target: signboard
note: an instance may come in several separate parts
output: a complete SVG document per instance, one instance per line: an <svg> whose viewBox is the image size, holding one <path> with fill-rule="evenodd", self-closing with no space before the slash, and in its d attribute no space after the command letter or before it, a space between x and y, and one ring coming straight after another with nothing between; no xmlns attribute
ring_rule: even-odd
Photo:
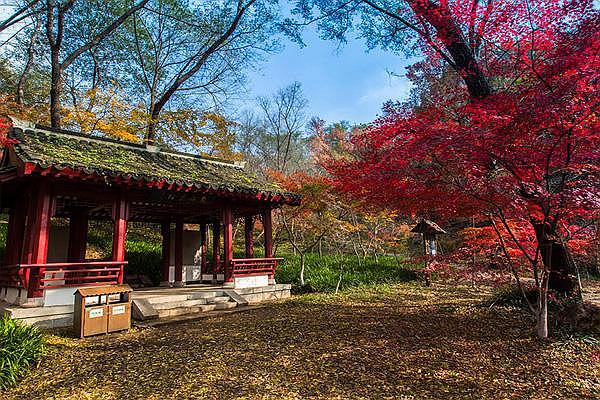
<svg viewBox="0 0 600 400"><path fill-rule="evenodd" d="M125 313L125 309L126 309L124 305L120 305L122 306L116 306L112 307L112 315L116 315L123 314Z"/></svg>
<svg viewBox="0 0 600 400"><path fill-rule="evenodd" d="M102 317L104 315L103 310L104 312L103 308L94 308L90 310L89 315L90 318Z"/></svg>

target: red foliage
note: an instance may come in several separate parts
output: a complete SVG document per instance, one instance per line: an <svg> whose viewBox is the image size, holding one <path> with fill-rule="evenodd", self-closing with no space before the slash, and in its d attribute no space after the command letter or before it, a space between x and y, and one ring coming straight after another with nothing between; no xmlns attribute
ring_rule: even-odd
<svg viewBox="0 0 600 400"><path fill-rule="evenodd" d="M583 221L593 218L600 208L600 124L598 108L600 104L600 51L599 16L589 1L495 2L492 10L483 9L467 12L470 1L441 2L435 11L427 0L414 0L411 5L418 19L422 19L424 29L441 16L432 12L448 13L468 30L469 39L483 42L475 51L489 53L481 56L487 77L498 89L489 96L468 99L450 91L439 93L434 105L416 108L400 105L387 105L382 116L363 132L353 137L354 157L326 157L323 164L332 175L338 188L357 197L369 197L370 201L408 213L429 215L437 218L480 215L509 221L524 232L513 244L523 241L517 250L522 256L535 254L536 245L529 249L527 243L535 239L531 223L543 222L551 225L554 232L579 231ZM431 49L452 45L452 34L438 28L431 41L425 43L430 51L426 64L433 65L440 53ZM505 230L500 233L510 242L510 232ZM573 241L580 248L584 243Z"/></svg>

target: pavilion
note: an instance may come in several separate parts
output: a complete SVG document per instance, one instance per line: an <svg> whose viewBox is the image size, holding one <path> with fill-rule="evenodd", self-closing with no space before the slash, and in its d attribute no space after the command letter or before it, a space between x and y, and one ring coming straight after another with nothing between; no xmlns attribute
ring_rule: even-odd
<svg viewBox="0 0 600 400"><path fill-rule="evenodd" d="M163 149L154 146L132 143L39 126L14 120L8 136L15 143L3 149L0 165L0 208L9 215L7 241L4 259L0 267L0 300L28 306L38 306L71 302L74 289L84 286L123 283L127 268L125 245L128 222L161 223L163 248L162 285L180 287L185 286L184 267L184 225L199 225L200 280L216 282L231 288L273 284L275 269L280 258L273 258L271 210L284 205L299 205L299 195L283 191L275 184L261 181L239 163ZM88 222L94 220L109 221L113 228L111 257L107 259L86 259ZM49 259L54 242L50 230L52 217L64 218L68 225L63 254ZM233 258L233 225L237 218L244 220L245 244L245 258ZM264 228L264 258L254 258L253 225L259 218ZM212 238L212 259L207 260L207 232L210 228ZM174 278L170 283L169 274L174 259Z"/></svg>

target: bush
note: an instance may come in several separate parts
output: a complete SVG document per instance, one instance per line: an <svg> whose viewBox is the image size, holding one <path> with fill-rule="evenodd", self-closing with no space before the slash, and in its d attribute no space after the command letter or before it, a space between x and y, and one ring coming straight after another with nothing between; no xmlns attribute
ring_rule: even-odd
<svg viewBox="0 0 600 400"><path fill-rule="evenodd" d="M133 240L128 240L126 243L126 259L128 262L126 269L126 275L146 275L155 285L159 284L161 277L162 244L159 244L150 242Z"/></svg>
<svg viewBox="0 0 600 400"><path fill-rule="evenodd" d="M417 279L414 271L407 268L398 258L391 256L383 256L378 258L368 257L363 260L355 256L345 255L341 256L329 255L320 256L311 252L305 256L305 286L301 287L299 282L300 266L300 256L291 254L280 255L286 259L278 267L276 274L277 283L293 283L295 293L335 291L339 280L341 289L352 287L404 282Z"/></svg>
<svg viewBox="0 0 600 400"><path fill-rule="evenodd" d="M19 378L23 376L29 367L38 361L44 352L44 341L42 333L35 327L29 326L5 316L0 321L0 389L5 389L15 384Z"/></svg>

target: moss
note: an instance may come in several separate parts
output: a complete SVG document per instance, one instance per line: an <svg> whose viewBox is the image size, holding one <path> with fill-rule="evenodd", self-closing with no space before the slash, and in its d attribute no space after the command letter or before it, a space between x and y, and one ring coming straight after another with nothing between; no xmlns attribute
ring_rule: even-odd
<svg viewBox="0 0 600 400"><path fill-rule="evenodd" d="M34 162L43 168L54 167L58 169L71 168L108 177L124 176L153 181L166 181L170 183L178 183L216 190L224 190L251 193L265 192L286 194L275 184L260 180L253 174L234 164L193 155L167 151L152 152L139 145L111 140L87 137L74 133L57 132L40 129L28 129L24 132L20 129L13 129L11 135L20 142L14 146L16 155L24 162Z"/></svg>

